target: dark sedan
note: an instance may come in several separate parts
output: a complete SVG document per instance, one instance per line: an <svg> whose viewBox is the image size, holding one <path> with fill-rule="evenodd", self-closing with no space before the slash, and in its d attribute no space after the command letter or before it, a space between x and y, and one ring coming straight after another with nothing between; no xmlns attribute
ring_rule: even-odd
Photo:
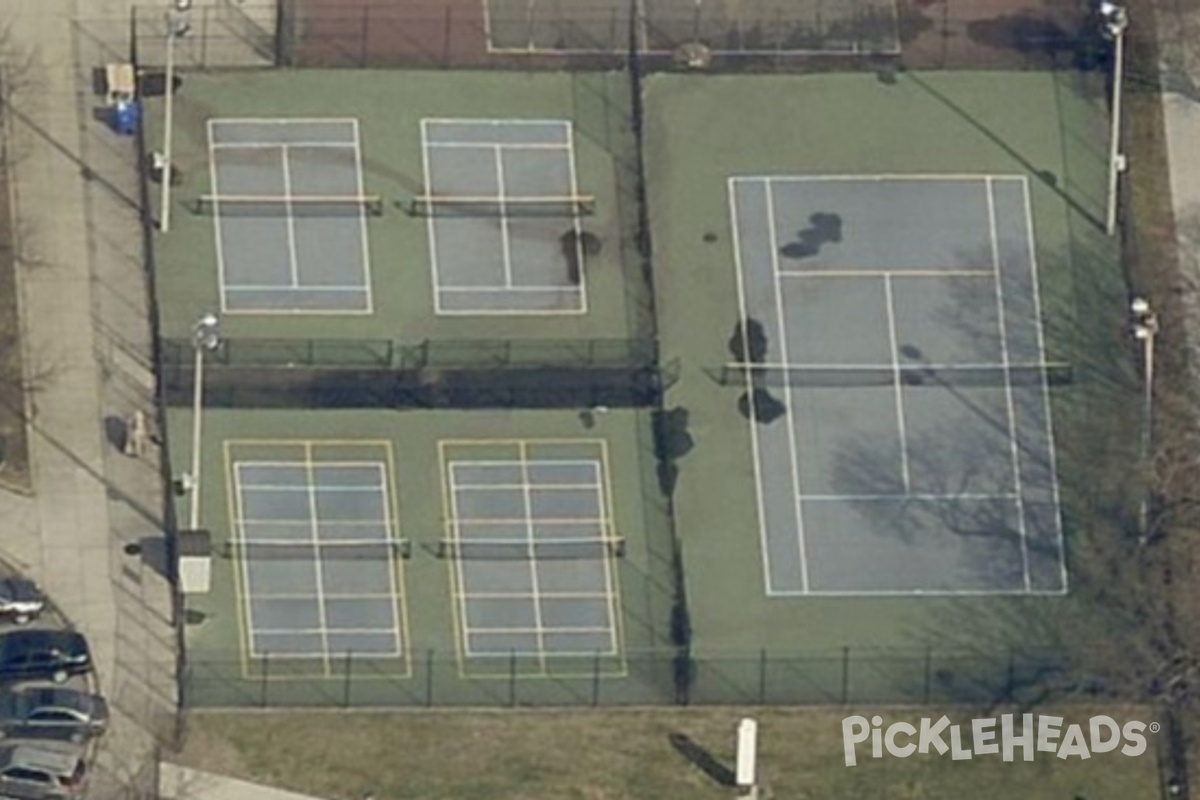
<svg viewBox="0 0 1200 800"><path fill-rule="evenodd" d="M49 679L62 684L69 676L84 674L91 671L92 665L89 648L83 635L73 631L38 629L24 629L0 635L0 681Z"/></svg>

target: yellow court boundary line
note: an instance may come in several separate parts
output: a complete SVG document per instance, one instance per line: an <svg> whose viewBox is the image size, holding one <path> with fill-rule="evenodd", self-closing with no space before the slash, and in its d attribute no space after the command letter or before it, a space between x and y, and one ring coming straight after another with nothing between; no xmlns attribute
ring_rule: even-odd
<svg viewBox="0 0 1200 800"><path fill-rule="evenodd" d="M469 657L465 651L465 584L461 575L461 559L449 559L448 570L450 577L455 650L460 680L521 680L589 679L598 676L606 678L626 678L629 674L625 646L619 571L615 570L611 557L603 561L613 623L613 638L618 652L598 656L602 665L617 661L618 669L605 668L583 672L569 671L549 671L546 666L547 653L518 655L521 660L535 659L544 666L541 673L520 672L482 673L469 671L468 661L484 658L493 662L508 656ZM473 448L518 448L518 456L532 445L586 445L596 448L600 468L604 507L609 533L615 536L614 492L612 483L607 439L600 437L538 437L540 438L467 439L438 439L438 447L442 497L443 533L449 539L454 538L454 502L450 495L450 477L448 452L452 447ZM571 658L596 660L596 655L578 655Z"/></svg>
<svg viewBox="0 0 1200 800"><path fill-rule="evenodd" d="M387 492L385 513L390 515L387 521L389 532L399 533L398 505L399 501L398 480L392 442L386 439L227 439L222 444L226 485L226 503L229 516L229 531L232 538L240 510L234 482L234 450L238 447L260 447L301 448L301 457L307 454L308 460L300 463L311 463L311 447L376 447L382 450L384 469L390 473L384 485ZM403 558L395 557L393 575L399 578L394 597L397 608L401 651L399 656L363 656L367 660L402 660L404 671L375 675L354 674L350 679L354 681L412 679L413 673L409 637L408 600ZM251 653L249 621L249 588L242 586L242 581L248 581L248 574L241 559L234 558L234 584L237 606L238 646L242 680L261 680L261 673L252 673L251 662L261 663L264 659ZM267 682L280 682L326 680L345 680L345 676L332 673L332 654L326 653L322 656L305 655L292 657L278 654L266 661L322 661L325 665L324 675L267 675Z"/></svg>

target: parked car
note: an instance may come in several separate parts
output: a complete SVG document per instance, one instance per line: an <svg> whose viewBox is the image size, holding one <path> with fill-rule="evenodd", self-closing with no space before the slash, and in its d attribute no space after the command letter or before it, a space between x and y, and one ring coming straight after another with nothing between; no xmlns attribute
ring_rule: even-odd
<svg viewBox="0 0 1200 800"><path fill-rule="evenodd" d="M31 737L46 736L68 738L79 742L100 734L108 723L108 708L105 699L98 695L65 687L33 686L0 692L0 727L7 736Z"/></svg>
<svg viewBox="0 0 1200 800"><path fill-rule="evenodd" d="M80 634L72 631L42 629L23 629L0 635L0 681L48 679L61 683L71 676L87 673L92 669L92 663L86 639Z"/></svg>
<svg viewBox="0 0 1200 800"><path fill-rule="evenodd" d="M0 577L0 616L8 617L18 624L26 624L44 610L46 603L45 597L33 582L25 578L17 576Z"/></svg>
<svg viewBox="0 0 1200 800"><path fill-rule="evenodd" d="M80 797L84 790L87 769L82 745L48 741L28 740L15 740L0 744L0 795L23 800L56 800Z"/></svg>

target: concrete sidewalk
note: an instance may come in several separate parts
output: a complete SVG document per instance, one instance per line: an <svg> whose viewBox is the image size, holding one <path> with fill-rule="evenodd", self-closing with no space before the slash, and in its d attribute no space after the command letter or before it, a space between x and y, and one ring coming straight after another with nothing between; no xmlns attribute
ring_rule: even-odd
<svg viewBox="0 0 1200 800"><path fill-rule="evenodd" d="M317 800L310 796L291 792L175 765L164 763L161 768L161 778L158 797L162 800Z"/></svg>
<svg viewBox="0 0 1200 800"><path fill-rule="evenodd" d="M127 797L153 790L158 744L173 735L176 700L174 631L169 587L155 564L123 552L127 543L162 540L162 486L155 460L131 461L114 449L107 431L134 409L153 410L153 381L148 308L142 255L134 142L111 133L92 111L99 103L91 95L91 67L128 58L128 3L124 0L0 0L0 20L12 23L3 54L15 91L5 117L15 158L13 173L21 238L18 243L24 347L28 373L44 376L32 399L31 441L35 493L32 498L0 497L0 512L6 520L5 554L39 581L71 623L88 636L96 661L99 690L108 697L113 719L90 779L93 798ZM83 23L80 11L104 23Z"/></svg>

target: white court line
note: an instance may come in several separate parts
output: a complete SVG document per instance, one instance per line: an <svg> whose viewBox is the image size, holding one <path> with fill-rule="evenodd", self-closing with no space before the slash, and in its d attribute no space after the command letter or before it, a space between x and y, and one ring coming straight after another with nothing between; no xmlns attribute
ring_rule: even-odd
<svg viewBox="0 0 1200 800"><path fill-rule="evenodd" d="M530 586L533 597L533 606L540 666L545 671L545 645L537 563L532 500L528 471L527 445L523 440L519 445L519 452L522 464L522 474L524 505L530 559L529 564L531 580Z"/></svg>
<svg viewBox="0 0 1200 800"><path fill-rule="evenodd" d="M221 219L219 211L219 200L214 200L213 216L214 243L216 252L218 272L219 302L222 314L227 313L227 288L225 278L225 266L222 247L221 226ZM215 197L219 195L218 175L214 144L214 120L209 120L207 124L209 171L211 189Z"/></svg>
<svg viewBox="0 0 1200 800"><path fill-rule="evenodd" d="M343 149L350 149L354 146L352 142L315 141L290 141L288 142L226 142L213 144L213 148L219 150L229 150L244 149L248 150L273 149L288 147Z"/></svg>
<svg viewBox="0 0 1200 800"><path fill-rule="evenodd" d="M309 498L309 509L311 524L312 545L319 548L320 542L316 487L312 456L312 445L307 442L304 446L305 459L304 463L310 485ZM313 564L316 580L316 597L321 633L322 646L326 653L326 670L329 670L328 655L329 651L328 632L329 627L326 611L326 603L323 593L323 559L313 559Z"/></svg>
<svg viewBox="0 0 1200 800"><path fill-rule="evenodd" d="M283 170L284 190L283 196L287 207L286 221L288 233L288 246L290 262L290 272L291 282L290 286L281 286L280 289L293 289L303 285L299 282L297 249L295 238L295 217L292 212L290 199L292 195L290 174L289 151L287 146L282 146L281 153Z"/></svg>
<svg viewBox="0 0 1200 800"><path fill-rule="evenodd" d="M256 628L254 623L253 606L249 564L245 557L245 551L243 546L241 557L234 566L235 570L239 575L243 590L241 602L245 616L245 633L247 637L246 648L252 656L256 654L254 637ZM240 480L242 464L233 462L234 505L235 515L234 527L235 541L245 538L245 531L239 529L236 519L242 518L243 510L243 492Z"/></svg>
<svg viewBox="0 0 1200 800"><path fill-rule="evenodd" d="M970 589L948 590L916 590L824 590L768 592L769 597L797 597L801 596L816 597L970 597L993 596L1015 596L1019 597L1034 596L1064 596L1068 593L1064 590L1037 590L1029 591L1014 589Z"/></svg>
<svg viewBox="0 0 1200 800"><path fill-rule="evenodd" d="M271 124L283 126L302 124L327 124L331 125L348 124L356 118L351 117L242 117L222 118L218 117L210 119L211 123L232 127L242 126L247 127L264 124Z"/></svg>
<svg viewBox="0 0 1200 800"><path fill-rule="evenodd" d="M1016 497L1016 493L961 493L957 494L939 493L908 493L904 494L864 494L824 495L820 494L802 495L801 499L806 502L862 502L885 501L932 501L943 502L948 501L1011 500Z"/></svg>
<svg viewBox="0 0 1200 800"><path fill-rule="evenodd" d="M606 612L610 647L609 652L613 654L620 652L619 621L619 577L615 575L614 566L610 557L604 557L601 564L604 574L605 597L604 602ZM595 481L596 501L602 512L603 518L601 533L611 540L617 536L611 508L612 498L607 490L611 483L607 475L608 466L607 445L602 442L601 451L603 462L596 461L593 468Z"/></svg>
<svg viewBox="0 0 1200 800"><path fill-rule="evenodd" d="M460 484L458 488L463 491L485 491L495 489L501 489L510 490L520 488L519 484L499 483L495 484ZM537 483L538 489L551 491L560 490L564 491L575 490L586 490L594 488L594 484Z"/></svg>
<svg viewBox="0 0 1200 800"><path fill-rule="evenodd" d="M435 316L443 313L440 300L441 294L440 289L441 285L438 267L438 256L433 214L426 218L426 227L432 276L432 285ZM433 187L431 181L432 174L430 169L428 119L421 119L422 161L424 184L427 192L432 193Z"/></svg>
<svg viewBox="0 0 1200 800"><path fill-rule="evenodd" d="M987 362L977 363L965 363L929 364L899 364L898 369L903 372L952 371L985 370L991 369L1000 372L1006 369L1025 368L1045 368L1048 364L1044 362L1025 363L1021 362L1012 362L1008 364ZM821 370L854 372L866 369L896 369L893 366L857 363L798 363L794 364L763 362L753 362L750 366L757 370L795 371L800 372L807 370Z"/></svg>
<svg viewBox="0 0 1200 800"><path fill-rule="evenodd" d="M429 148L464 149L490 149L497 146L507 149L518 150L566 150L571 148L571 142L556 143L516 142L429 142Z"/></svg>
<svg viewBox="0 0 1200 800"><path fill-rule="evenodd" d="M994 271L952 268L940 269L924 267L918 268L893 267L885 269L870 270L862 269L830 269L818 267L809 270L788 268L781 272L782 277L817 278L875 278L887 276L920 278L967 277L994 277Z"/></svg>
<svg viewBox="0 0 1200 800"><path fill-rule="evenodd" d="M756 415L753 403L748 403L751 449L761 549L764 585L769 595L771 583L771 573L762 480ZM736 179L730 178L727 183L731 221L731 243L733 248L735 269L735 281L740 313L739 328L743 342L749 342L748 325L748 315L745 296L743 266L741 258L736 193ZM748 385L752 385L752 375L748 363L744 368L744 377Z"/></svg>
<svg viewBox="0 0 1200 800"><path fill-rule="evenodd" d="M1049 466L1051 477L1055 520L1057 527L1057 541L1062 583L1062 593L1066 593L1069 579L1065 554L1064 534L1062 521L1057 466L1056 443L1054 437L1049 388L1043 375L1042 395L1043 399L1043 409L1046 421L1047 448L1049 452ZM1024 176L1019 177L1024 190L1025 210L1027 229L1027 240L1034 305L1035 323L1040 359L1045 360L1046 353L1040 296L1039 268L1037 258L1028 178Z"/></svg>
<svg viewBox="0 0 1200 800"><path fill-rule="evenodd" d="M467 286L460 285L442 286L438 287L440 291L450 293L457 292L464 293L487 292L510 293L522 293L549 292L566 294L572 292L579 293L580 287L573 286L545 286L511 285L487 284L489 285Z"/></svg>
<svg viewBox="0 0 1200 800"><path fill-rule="evenodd" d="M601 592L581 592L561 591L551 592L541 591L537 596L548 599L571 600L575 599L584 600L606 600L610 599L610 594ZM467 600L474 599L486 600L497 599L526 599L535 597L535 595L524 592L483 592L463 593L459 595Z"/></svg>
<svg viewBox="0 0 1200 800"><path fill-rule="evenodd" d="M1021 475L1012 384L1007 371L1005 371L1004 388L1012 475L1017 496L1018 529L1020 540L1020 549L1026 591L1031 589L1029 557ZM1007 366L1010 360L1007 338L1007 326L1000 268L1000 257L994 193L992 179L986 181L987 206L994 275L994 284L1002 362Z"/></svg>
<svg viewBox="0 0 1200 800"><path fill-rule="evenodd" d="M501 146L495 146L494 155L497 178L498 207L500 212L501 251L503 256L503 265L504 287L509 289L512 285L512 257L510 239L509 221L505 203L506 189L502 150Z"/></svg>
<svg viewBox="0 0 1200 800"><path fill-rule="evenodd" d="M894 308L894 300L890 275L884 277L885 297L892 361L895 382L894 386L900 450L902 479L905 492L909 491L911 487L903 393L903 380L899 358L899 349Z"/></svg>
<svg viewBox="0 0 1200 800"><path fill-rule="evenodd" d="M489 309L476 308L444 310L439 307L436 312L436 316L480 316L503 317L526 317L549 316L561 317L571 315L576 316L586 314L586 308L556 309L521 309L517 308ZM571 291L571 287L564 287L561 292Z"/></svg>
<svg viewBox="0 0 1200 800"><path fill-rule="evenodd" d="M581 306L579 313L586 313L588 308L587 279L588 270L585 263L585 255L582 244L582 228L580 215L577 213L572 216L572 224L575 237L576 262L579 282L578 286ZM575 197L579 196L579 191L575 158L573 129L571 121L564 121L566 139L570 196Z"/></svg>
<svg viewBox="0 0 1200 800"><path fill-rule="evenodd" d="M552 634L608 633L611 629L607 627L591 626L574 626L552 627L544 629L539 627L519 626L490 626L473 629L472 634L490 634L494 635L511 634L534 634L539 635L544 630ZM546 655L557 655L560 651L544 651Z"/></svg>
<svg viewBox="0 0 1200 800"><path fill-rule="evenodd" d="M495 459L497 460L457 460L451 463L452 471L461 468L485 468L520 467L525 463L518 460ZM552 466L580 466L591 467L595 465L595 459L552 459L542 458L527 462L532 466L537 467Z"/></svg>
<svg viewBox="0 0 1200 800"><path fill-rule="evenodd" d="M504 525L509 525L526 522L526 517L514 517L510 518L502 517L460 517L457 521L463 525L470 525L475 526L491 524ZM537 524L574 525L596 526L607 521L602 518L560 518L540 517L532 521ZM527 487L532 491L533 487Z"/></svg>
<svg viewBox="0 0 1200 800"><path fill-rule="evenodd" d="M268 292L272 291L283 292L366 292L365 287L361 285L311 285L299 284L295 285L277 284L266 285L258 284L229 284L227 288L229 292Z"/></svg>
<svg viewBox="0 0 1200 800"><path fill-rule="evenodd" d="M326 599L364 600L379 601L391 601L395 598L390 594L367 593L354 593L326 592ZM282 593L258 594L259 599L299 601L312 601L316 598L311 594L293 593L284 592Z"/></svg>
<svg viewBox="0 0 1200 800"><path fill-rule="evenodd" d="M799 499L801 493L795 427L796 408L793 402L791 387L785 383L784 390L791 474L791 481L794 495L793 508L797 523L797 534L801 568L802 587L807 588L809 584L802 504ZM765 181L763 186L766 202L769 244L771 255L772 287L775 297L777 319L775 325L782 357L785 363L789 363L786 318L778 257L778 241L775 218L773 191L771 181Z"/></svg>
<svg viewBox="0 0 1200 800"><path fill-rule="evenodd" d="M392 621L390 630L398 652L407 653L407 643L404 639L403 620L400 604L407 603L407 598L402 596L403 592L397 572L401 567L401 563L392 548L387 550L387 562L389 605L389 611ZM386 540L395 541L399 538L399 520L393 517L391 499L387 490L389 479L385 461L375 462L380 482L378 489L384 517L383 521Z"/></svg>
<svg viewBox="0 0 1200 800"><path fill-rule="evenodd" d="M366 292L366 306L365 313L373 313L373 283L370 259L370 252L367 217L365 208L359 207L359 214L362 254L362 272L363 282ZM358 119L354 117L353 122L355 175L358 197L365 197L364 174L362 163L362 149L360 143L360 132Z"/></svg>
<svg viewBox="0 0 1200 800"><path fill-rule="evenodd" d="M990 173L958 173L936 174L916 173L902 174L898 173L854 174L838 174L776 175L761 174L757 175L743 175L735 176L730 180L752 182L763 181L778 183L862 182L862 183L902 181L925 182L964 182L973 181L982 182L991 177L1011 177L997 175Z"/></svg>

